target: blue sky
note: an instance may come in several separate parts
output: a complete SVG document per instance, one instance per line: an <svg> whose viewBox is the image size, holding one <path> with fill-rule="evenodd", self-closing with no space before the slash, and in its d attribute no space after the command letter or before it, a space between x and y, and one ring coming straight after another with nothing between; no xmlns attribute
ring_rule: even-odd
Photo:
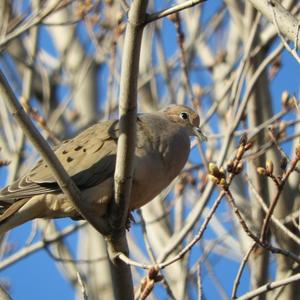
<svg viewBox="0 0 300 300"><path fill-rule="evenodd" d="M0 275L2 282L8 282L11 286L11 292L13 299L18 300L29 299L33 300L38 299L50 300L55 299L74 299L74 292L73 288L70 284L61 274L54 262L44 250L37 252L2 271ZM300 77L300 69L294 58L284 50L281 61L282 65L281 70L274 80L271 86L271 92L273 99L273 105L274 111L279 111L281 104L281 94L285 89L299 97ZM215 270L225 284L227 292L230 294L233 281L239 265L215 254L210 256L211 263L215 265ZM176 37L173 24L164 20L166 33L163 37L165 42L167 55L169 58L177 47ZM21 248L26 240L29 232L31 224L27 224L14 230L11 234L11 240L14 241L14 250ZM220 296L217 292L209 276L203 275L204 292L207 299L218 299ZM56 52L45 30L46 29L42 29L39 46L53 54L56 54ZM206 7L207 18L222 1L209 1ZM191 265L199 255L200 248L197 246L192 250L191 261ZM5 168L0 168L0 183L2 187L6 179L6 172ZM73 235L67 239L69 245L73 245L73 251L76 252L76 235ZM196 73L192 78L196 81L199 80L205 82L207 74ZM99 88L105 97L106 91L106 82L99 79L98 84L102 86ZM239 293L247 291L249 285L243 281L239 289ZM64 87L59 91L59 95L62 99L68 92L68 88ZM159 286L155 289L158 293L162 293L161 299L167 299L163 290ZM224 202L218 210L218 214L225 210L226 205ZM72 221L67 220L57 221L62 225L70 224ZM214 234L208 230L205 235L205 238L209 238ZM191 295L195 300L197 295ZM204 77L199 79L199 75ZM103 76L108 72L106 71Z"/></svg>

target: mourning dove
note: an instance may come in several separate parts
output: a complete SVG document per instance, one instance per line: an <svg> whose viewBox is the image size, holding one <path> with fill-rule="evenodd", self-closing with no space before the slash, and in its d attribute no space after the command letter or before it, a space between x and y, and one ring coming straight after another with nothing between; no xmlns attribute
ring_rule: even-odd
<svg viewBox="0 0 300 300"><path fill-rule="evenodd" d="M179 173L187 161L190 149L190 136L197 136L202 140L206 139L199 127L199 116L189 107L179 105L168 107L161 111L153 113L137 114L137 134L131 197L129 206L130 210L138 208L146 204L167 187ZM119 127L118 120L99 122L90 127L72 139L64 141L61 145L54 148L55 153L70 176L81 191L81 197L83 201L87 201L91 210L99 216L104 216L113 198L114 175ZM70 201L62 192L51 172L44 160L39 160L35 166L25 175L10 185L4 188L0 193L0 234L8 230L35 218L54 218L69 217L77 219L81 217Z"/></svg>

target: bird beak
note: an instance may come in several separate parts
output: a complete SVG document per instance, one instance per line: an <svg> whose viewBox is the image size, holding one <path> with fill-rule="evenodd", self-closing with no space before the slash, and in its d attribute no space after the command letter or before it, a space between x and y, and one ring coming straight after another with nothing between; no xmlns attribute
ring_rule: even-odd
<svg viewBox="0 0 300 300"><path fill-rule="evenodd" d="M199 127L193 127L193 131L196 137L197 137L201 140L199 141L207 141L207 138L200 129Z"/></svg>

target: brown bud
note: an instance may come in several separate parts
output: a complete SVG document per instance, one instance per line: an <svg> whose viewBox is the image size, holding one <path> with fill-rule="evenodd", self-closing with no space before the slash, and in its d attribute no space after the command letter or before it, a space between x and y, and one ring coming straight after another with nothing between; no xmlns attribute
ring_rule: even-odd
<svg viewBox="0 0 300 300"><path fill-rule="evenodd" d="M226 178L221 178L220 183L221 186L226 189L228 188L228 184L225 179Z"/></svg>
<svg viewBox="0 0 300 300"><path fill-rule="evenodd" d="M279 130L279 133L282 138L285 134L286 128L287 128L287 124L283 122L280 122L278 130Z"/></svg>
<svg viewBox="0 0 300 300"><path fill-rule="evenodd" d="M227 171L231 173L235 172L234 171L234 165L233 161L230 161L227 165Z"/></svg>
<svg viewBox="0 0 300 300"><path fill-rule="evenodd" d="M42 127L46 127L47 125L46 121L42 116L38 116L37 119L38 123L39 122Z"/></svg>
<svg viewBox="0 0 300 300"><path fill-rule="evenodd" d="M213 175L209 174L208 176L209 180L211 180L214 184L218 185L216 184L219 184L219 179Z"/></svg>
<svg viewBox="0 0 300 300"><path fill-rule="evenodd" d="M266 175L267 174L267 170L266 169L262 167L258 167L257 170L258 174L262 175Z"/></svg>
<svg viewBox="0 0 300 300"><path fill-rule="evenodd" d="M217 54L216 56L215 54L215 64L218 64L216 65L220 64L225 61L226 55L227 54L223 51L219 51Z"/></svg>
<svg viewBox="0 0 300 300"><path fill-rule="evenodd" d="M289 95L288 91L284 91L281 96L281 102L284 109L287 109L288 107Z"/></svg>
<svg viewBox="0 0 300 300"><path fill-rule="evenodd" d="M214 163L212 162L210 162L208 166L208 169L210 174L215 176L218 177L219 177L220 173L218 166Z"/></svg>
<svg viewBox="0 0 300 300"><path fill-rule="evenodd" d="M193 91L195 95L195 96L199 98L203 96L204 92L203 88L199 85L197 84L198 85L193 85Z"/></svg>
<svg viewBox="0 0 300 300"><path fill-rule="evenodd" d="M0 160L0 167L6 166L10 164L11 162L12 161L4 160Z"/></svg>
<svg viewBox="0 0 300 300"><path fill-rule="evenodd" d="M202 192L204 188L204 184L201 182L202 183L198 183L197 186L197 190L201 192Z"/></svg>
<svg viewBox="0 0 300 300"><path fill-rule="evenodd" d="M185 35L182 31L178 36L179 43L182 44L184 43L185 39Z"/></svg>
<svg viewBox="0 0 300 300"><path fill-rule="evenodd" d="M258 246L257 245L254 249L253 253L254 257L258 257L265 253L266 250L262 247Z"/></svg>
<svg viewBox="0 0 300 300"><path fill-rule="evenodd" d="M126 27L125 23L121 23L121 19L120 21L118 18L118 20L120 23L117 27L116 30L116 41L117 39L124 31Z"/></svg>
<svg viewBox="0 0 300 300"><path fill-rule="evenodd" d="M198 175L199 180L203 182L204 180L205 182L206 177L206 173L205 173L201 170L199 170Z"/></svg>
<svg viewBox="0 0 300 300"><path fill-rule="evenodd" d="M286 169L288 161L286 157L282 157L280 161L280 167L284 172Z"/></svg>
<svg viewBox="0 0 300 300"><path fill-rule="evenodd" d="M168 17L169 20L173 22L176 22L177 17L176 13L172 13L174 14L170 14Z"/></svg>
<svg viewBox="0 0 300 300"><path fill-rule="evenodd" d="M274 167L273 162L271 160L267 160L266 162L266 166L265 168L268 173L271 174L273 173Z"/></svg>
<svg viewBox="0 0 300 300"><path fill-rule="evenodd" d="M255 142L252 141L248 142L245 146L245 151L246 151L252 148L252 147L254 143Z"/></svg>
<svg viewBox="0 0 300 300"><path fill-rule="evenodd" d="M276 76L280 69L281 65L281 60L278 56L273 62L271 65L271 67L269 69L269 80L272 81L272 79Z"/></svg>
<svg viewBox="0 0 300 300"><path fill-rule="evenodd" d="M245 111L243 111L240 119L243 123L246 119L247 117L247 115Z"/></svg>
<svg viewBox="0 0 300 300"><path fill-rule="evenodd" d="M154 279L155 282L159 282L163 280L164 278L162 275L158 274Z"/></svg>
<svg viewBox="0 0 300 300"><path fill-rule="evenodd" d="M248 140L247 135L245 132L244 134L242 134L240 138L239 145L244 146L246 145Z"/></svg>
<svg viewBox="0 0 300 300"><path fill-rule="evenodd" d="M193 186L196 184L196 181L194 177L190 175L187 177L187 183Z"/></svg>
<svg viewBox="0 0 300 300"><path fill-rule="evenodd" d="M241 162L239 162L235 170L235 174L239 174L243 169L243 163Z"/></svg>
<svg viewBox="0 0 300 300"><path fill-rule="evenodd" d="M226 176L225 169L222 167L220 167L219 171L219 175L221 178L225 178Z"/></svg>
<svg viewBox="0 0 300 300"><path fill-rule="evenodd" d="M149 269L148 273L148 277L151 279L153 279L158 275L159 269L158 267L153 267Z"/></svg>
<svg viewBox="0 0 300 300"><path fill-rule="evenodd" d="M239 161L242 157L245 151L244 146L240 146L238 149L236 156L236 157Z"/></svg>
<svg viewBox="0 0 300 300"><path fill-rule="evenodd" d="M80 113L78 111L74 110L70 110L70 112L69 110L67 116L69 120L69 121L74 122L78 120L80 116Z"/></svg>
<svg viewBox="0 0 300 300"><path fill-rule="evenodd" d="M184 190L184 184L183 184L180 182L176 184L175 187L175 191L176 195L182 195Z"/></svg>
<svg viewBox="0 0 300 300"><path fill-rule="evenodd" d="M105 0L105 3L110 6L113 4L113 0Z"/></svg>

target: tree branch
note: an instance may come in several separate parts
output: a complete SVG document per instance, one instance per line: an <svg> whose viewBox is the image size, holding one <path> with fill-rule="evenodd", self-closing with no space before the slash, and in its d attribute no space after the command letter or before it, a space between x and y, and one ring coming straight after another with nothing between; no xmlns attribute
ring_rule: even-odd
<svg viewBox="0 0 300 300"><path fill-rule="evenodd" d="M143 28L143 22L146 16L147 0L140 0L134 1L130 9L123 48L124 50L122 61L119 103L120 135L118 140L116 166L114 178L115 182L114 207L112 213L112 224L114 229L118 230L124 228L125 224L127 220L133 170L134 153L136 136L137 86L138 73L139 69L139 59Z"/></svg>
<svg viewBox="0 0 300 300"><path fill-rule="evenodd" d="M136 134L137 88L137 84L139 69L139 60L143 29L143 25L146 17L147 0L135 0L131 5L129 12L123 49L124 49L122 60L119 105L119 119L120 135L118 139L116 165L114 177L114 200L110 217L113 233L108 239L109 254L113 261L112 273L115 297L118 299L134 299L132 279L130 267L117 258L116 254L121 252L128 253L128 248L126 239L125 228L128 216L128 210L130 201L132 181Z"/></svg>
<svg viewBox="0 0 300 300"><path fill-rule="evenodd" d="M164 10L148 15L145 22L146 24L157 20L161 18L165 17L169 15L180 11L194 6L206 1L207 0L191 0L184 2Z"/></svg>
<svg viewBox="0 0 300 300"><path fill-rule="evenodd" d="M270 22L274 23L274 12L276 17L276 21L281 33L288 39L294 42L297 42L297 46L300 47L299 32L299 28L300 24L296 17L295 17L281 5L280 1L276 0L248 0L251 4L267 18ZM273 25L276 26L276 24Z"/></svg>
<svg viewBox="0 0 300 300"><path fill-rule="evenodd" d="M300 273L298 273L294 275L284 279L265 284L257 289L251 291L236 299L241 300L251 299L259 295L261 295L267 292L282 286L284 286L300 280Z"/></svg>

